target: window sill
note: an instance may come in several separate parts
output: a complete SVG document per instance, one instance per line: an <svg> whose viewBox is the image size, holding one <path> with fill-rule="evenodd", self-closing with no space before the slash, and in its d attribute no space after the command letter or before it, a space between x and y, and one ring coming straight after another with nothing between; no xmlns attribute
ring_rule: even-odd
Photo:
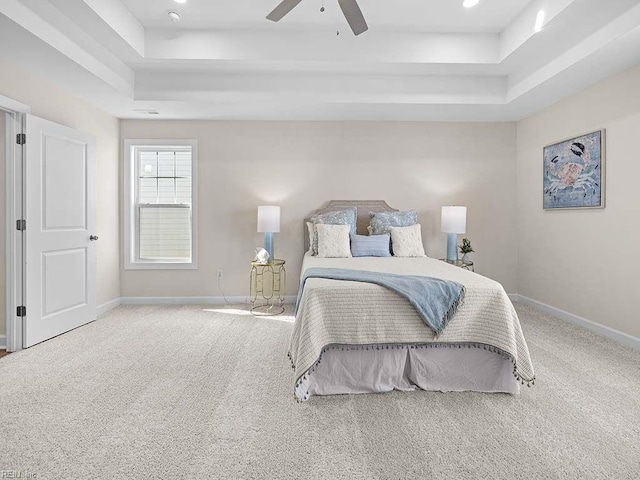
<svg viewBox="0 0 640 480"><path fill-rule="evenodd" d="M180 262L136 262L134 263L126 263L124 267L125 270L195 270L198 268L195 262L184 263Z"/></svg>

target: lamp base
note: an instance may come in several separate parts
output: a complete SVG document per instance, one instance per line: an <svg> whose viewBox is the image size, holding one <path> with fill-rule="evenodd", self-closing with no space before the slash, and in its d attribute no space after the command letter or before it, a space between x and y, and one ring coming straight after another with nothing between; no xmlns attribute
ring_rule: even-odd
<svg viewBox="0 0 640 480"><path fill-rule="evenodd" d="M454 262L458 260L458 255L457 234L453 233L449 233L447 240L447 255L446 257L447 261Z"/></svg>
<svg viewBox="0 0 640 480"><path fill-rule="evenodd" d="M273 233L271 232L266 232L265 235L265 241L264 246L265 250L269 253L269 257L268 262L269 263L273 262L275 260L274 253L274 244Z"/></svg>

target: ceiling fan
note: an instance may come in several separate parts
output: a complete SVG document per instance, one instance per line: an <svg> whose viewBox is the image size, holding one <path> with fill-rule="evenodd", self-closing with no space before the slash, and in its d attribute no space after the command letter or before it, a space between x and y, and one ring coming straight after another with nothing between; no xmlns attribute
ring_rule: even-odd
<svg viewBox="0 0 640 480"><path fill-rule="evenodd" d="M356 0L338 0L338 3L343 13L353 32L356 36L368 30L368 26L360 8ZM303 0L282 0L281 2L266 18L277 23L280 20L299 4Z"/></svg>

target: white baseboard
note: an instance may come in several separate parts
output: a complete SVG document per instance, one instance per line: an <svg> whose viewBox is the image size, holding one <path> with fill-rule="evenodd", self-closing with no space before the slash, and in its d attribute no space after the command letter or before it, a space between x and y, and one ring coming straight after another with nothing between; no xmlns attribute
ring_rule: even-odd
<svg viewBox="0 0 640 480"><path fill-rule="evenodd" d="M224 297L218 297L120 297L120 303L124 305L165 305L170 304L181 305L210 305L239 304L248 304L248 296L226 296L226 302ZM285 296L285 303L292 304L296 302L297 296Z"/></svg>
<svg viewBox="0 0 640 480"><path fill-rule="evenodd" d="M640 351L640 339L631 335L601 324L592 321L571 313L549 305L519 294L514 295L509 295L512 301L518 301L522 303L536 308L544 312L576 325L587 329L593 332L613 340L621 344Z"/></svg>
<svg viewBox="0 0 640 480"><path fill-rule="evenodd" d="M112 300L98 306L97 309L97 315L99 316L121 305L121 298L117 298Z"/></svg>
<svg viewBox="0 0 640 480"><path fill-rule="evenodd" d="M6 339L6 335L0 335L0 350L6 350L7 344Z"/></svg>

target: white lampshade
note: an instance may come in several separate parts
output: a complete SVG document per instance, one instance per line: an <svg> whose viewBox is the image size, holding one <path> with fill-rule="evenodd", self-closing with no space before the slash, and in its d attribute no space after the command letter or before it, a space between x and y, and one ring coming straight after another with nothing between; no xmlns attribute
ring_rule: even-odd
<svg viewBox="0 0 640 480"><path fill-rule="evenodd" d="M467 208L459 206L442 206L441 228L441 232L446 233L462 234L466 233L466 220Z"/></svg>
<svg viewBox="0 0 640 480"><path fill-rule="evenodd" d="M257 229L258 232L265 232L276 233L280 232L280 207L276 206L258 206Z"/></svg>

